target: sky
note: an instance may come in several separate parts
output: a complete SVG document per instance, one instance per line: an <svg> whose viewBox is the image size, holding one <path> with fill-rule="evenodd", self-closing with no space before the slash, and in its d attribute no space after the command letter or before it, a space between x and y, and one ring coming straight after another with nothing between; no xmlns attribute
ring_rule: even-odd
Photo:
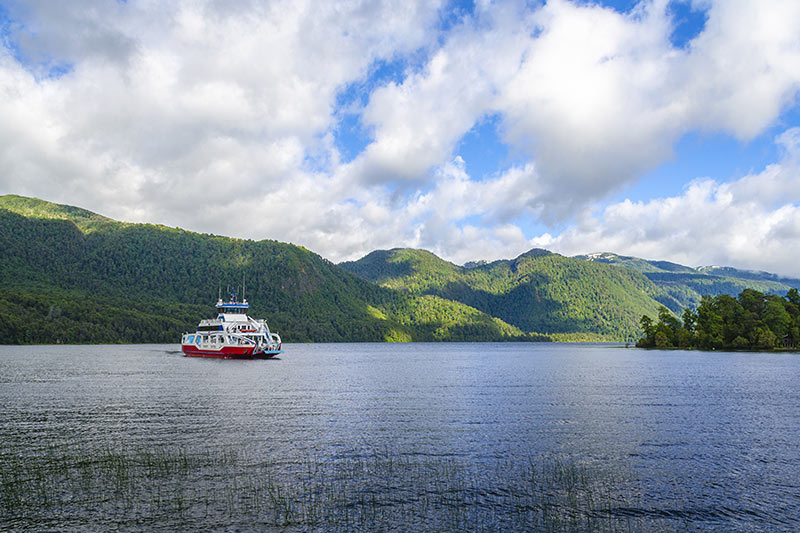
<svg viewBox="0 0 800 533"><path fill-rule="evenodd" d="M18 194L81 207L119 220L163 224L206 233L295 243L336 262L357 259L373 250L400 247L425 248L454 263L515 257L534 247L569 255L606 251L691 265L725 265L800 277L800 7L797 0L445 1L432 0L317 2L309 0L224 2L216 0L0 1L0 194Z"/></svg>

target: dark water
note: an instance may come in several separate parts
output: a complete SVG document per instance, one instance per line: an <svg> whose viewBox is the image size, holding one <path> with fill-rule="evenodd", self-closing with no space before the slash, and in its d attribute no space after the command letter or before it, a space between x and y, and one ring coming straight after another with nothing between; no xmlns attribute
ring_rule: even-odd
<svg viewBox="0 0 800 533"><path fill-rule="evenodd" d="M590 504L604 529L625 530L797 531L800 521L800 354L658 352L599 345L457 344L355 344L287 345L280 360L243 361L184 358L173 345L0 347L0 443L5 459L63 453L75 458L113 449L135 454L145 450L187 453L228 450L245 458L248 464L270 463L280 472L380 457L372 466L382 471L388 457L414 467L415 483L431 484L418 473L432 465L436 475L463 472L470 484L455 495L473 494L475 515L456 516L453 528L429 515L438 511L424 507L397 518L383 513L383 529L411 530L437 524L439 529L517 529L541 509L534 504L510 522L503 517L504 506L520 505L504 481L520 473L519 463L571 465L602 477L604 498ZM81 518L81 504L38 512L20 504L0 516L0 529L79 528L95 526L105 529L263 529L271 523L261 508L209 512L205 512L158 518L151 509L133 514L122 504L116 521L107 507L100 517ZM284 524L286 529L328 529L324 523L304 522L296 516ZM419 496L407 503L386 495L377 509L420 502ZM402 481L388 480L385 490L403 494ZM577 529L596 529L594 522L577 522ZM365 520L340 527L365 528ZM9 502L9 476L4 496Z"/></svg>

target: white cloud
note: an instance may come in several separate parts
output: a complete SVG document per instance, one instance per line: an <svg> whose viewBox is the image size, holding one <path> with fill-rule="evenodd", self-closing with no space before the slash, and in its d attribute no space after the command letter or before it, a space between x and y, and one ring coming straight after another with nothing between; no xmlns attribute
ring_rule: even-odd
<svg viewBox="0 0 800 533"><path fill-rule="evenodd" d="M688 131L722 131L745 141L771 127L782 111L795 104L800 79L800 4L793 2L708 1L707 27L683 49L673 48L666 0L646 1L626 15L588 3L555 0L532 7L513 2L480 3L472 16L443 33L436 29L439 5L434 2L322 2L292 1L226 3L214 1L142 2L28 2L7 8L24 25L12 25L0 57L0 193L26 194L89 208L117 218L164 223L201 231L296 242L335 260L357 257L373 249L400 246L426 247L454 261L513 256L535 245L583 252L603 246L613 251L699 261L689 221L727 236L725 247L704 243L697 250L717 250L707 262L739 258L752 265L769 256L774 242L790 242L798 227L794 204L798 183L787 177L797 166L797 129L780 137L786 153L778 164L731 184L696 181L680 197L608 206L598 219L585 210L671 156L674 142ZM486 116L499 117L499 136L528 159L486 176L470 176L456 150L460 139ZM333 138L342 112L336 97L349 86L366 89L360 120L371 136L366 148L349 163L341 163ZM376 86L368 78L377 61L391 62L411 56L425 60L397 81ZM575 220L563 234L525 235L525 227ZM739 230L733 220L748 220Z"/></svg>
<svg viewBox="0 0 800 533"><path fill-rule="evenodd" d="M730 132L746 142L776 120L780 111L792 103L800 84L800 4L794 2L720 2L711 4L705 30L684 49L675 49L668 40L672 27L667 17L666 2L643 3L628 16L594 5L583 6L556 0L536 13L541 35L532 40L519 73L505 88L499 106L506 118L509 140L527 147L535 156L545 190L534 200L550 219L565 219L588 202L601 199L610 191L634 180L671 156L673 143L683 134L698 129Z"/></svg>
<svg viewBox="0 0 800 533"><path fill-rule="evenodd" d="M429 177L428 171L448 160L457 141L482 117L489 112L496 94L515 73L525 46L528 26L520 23L520 12L512 6L500 5L491 12L485 12L454 29L443 46L433 54L423 70L409 75L401 84L392 83L374 90L361 120L374 131L374 140L356 160L344 170L355 175L358 182L383 183L399 180L419 181Z"/></svg>
<svg viewBox="0 0 800 533"><path fill-rule="evenodd" d="M505 117L508 139L535 154L545 189L535 200L549 219L563 219L587 201L601 198L609 191L667 158L685 115L685 104L669 95L680 82L671 76L683 53L673 50L669 43L670 25L665 17L663 2L652 4L629 15L623 15L610 9L556 1L550 3L537 13L536 22L541 33L530 41L521 69L500 95L498 105Z"/></svg>
<svg viewBox="0 0 800 533"><path fill-rule="evenodd" d="M460 137L486 114L501 113L504 138L535 157L537 171L506 185L513 191L509 195L497 179L492 193L508 200L501 211L487 206L492 223L499 214L506 221L525 214L549 222L565 221L672 156L674 141L693 130L726 131L746 141L769 126L792 101L800 85L800 39L800 17L794 16L798 4L745 2L709 3L707 28L683 50L673 47L669 39L673 28L665 1L644 2L627 15L598 6L555 0L536 11L520 15L512 9L498 10L458 29L421 72L374 92L363 118L375 130L374 142L346 169L362 182L381 183L410 180L438 183L443 177L435 171L451 156ZM468 198L447 213L454 222L469 206ZM459 190L450 191L454 198L464 199ZM446 183L452 189L467 185Z"/></svg>
<svg viewBox="0 0 800 533"><path fill-rule="evenodd" d="M767 2L755 2L744 0L732 0L712 3L705 31L695 39L685 65L683 79L687 96L691 101L691 114L694 124L712 130L728 130L744 141L752 138L775 120L782 108L794 104L800 81L800 3L793 0L771 0Z"/></svg>
<svg viewBox="0 0 800 533"><path fill-rule="evenodd" d="M212 214L240 201L242 193L262 201L278 189L293 190L293 181L318 178L307 170L307 158L316 151L336 161L327 133L334 126L336 94L348 83L365 76L373 61L413 51L428 42L439 6L434 2L405 3L353 2L335 4L291 1L242 3L233 7L215 2L185 2L165 4L142 2L95 4L28 3L8 9L25 24L14 24L10 36L24 62L19 62L9 48L0 49L0 107L5 111L0 134L6 141L0 154L0 188L5 192L17 192L80 205L117 217L159 221L205 231L228 232L249 237L274 236L272 223L265 221L257 211L240 213L241 222L227 226ZM48 76L50 66L69 65L64 75Z"/></svg>
<svg viewBox="0 0 800 533"><path fill-rule="evenodd" d="M762 171L725 184L709 179L695 180L688 185L680 196L653 199L646 202L632 202L628 200L605 207L598 217L587 217L583 224L573 226L550 242L552 248L569 255L591 251L608 251L654 259L665 259L692 266L715 264L765 270L789 276L800 277L800 269L793 251L800 248L800 151L795 141L800 137L800 128L793 128L778 137L777 141L786 147L782 160L768 166Z"/></svg>

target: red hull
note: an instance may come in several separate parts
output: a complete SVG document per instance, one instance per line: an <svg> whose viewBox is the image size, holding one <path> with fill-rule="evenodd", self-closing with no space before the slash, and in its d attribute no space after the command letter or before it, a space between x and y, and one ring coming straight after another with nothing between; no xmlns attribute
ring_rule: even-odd
<svg viewBox="0 0 800 533"><path fill-rule="evenodd" d="M219 350L203 350L198 348L194 345L182 345L182 350L186 356L217 358L226 358L249 359L253 359L253 347L248 347L234 346L224 347Z"/></svg>

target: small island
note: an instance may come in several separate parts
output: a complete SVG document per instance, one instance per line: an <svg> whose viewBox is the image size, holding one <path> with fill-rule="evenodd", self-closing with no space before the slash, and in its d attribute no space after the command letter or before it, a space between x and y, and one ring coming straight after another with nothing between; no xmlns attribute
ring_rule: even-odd
<svg viewBox="0 0 800 533"><path fill-rule="evenodd" d="M644 314L640 322L644 337L638 340L635 346L646 348L675 348L709 350L721 349L730 350L767 350L794 349L800 341L800 294L794 287L783 297L772 294L765 294L753 289L745 289L735 298L726 294L702 297L696 310L688 308L683 311L682 322L665 307L659 309L657 322Z"/></svg>

